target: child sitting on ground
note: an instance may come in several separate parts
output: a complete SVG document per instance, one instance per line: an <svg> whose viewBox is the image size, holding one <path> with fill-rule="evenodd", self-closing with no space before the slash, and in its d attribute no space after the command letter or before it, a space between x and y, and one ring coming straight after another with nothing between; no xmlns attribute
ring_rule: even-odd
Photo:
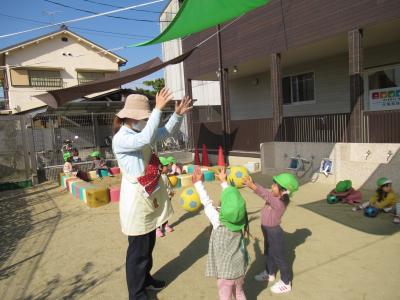
<svg viewBox="0 0 400 300"><path fill-rule="evenodd" d="M73 156L70 152L66 152L63 156L65 162L63 168L63 173L68 176L71 177L76 177L87 182L89 182L89 180L86 172L81 171L76 168L72 165L73 160Z"/></svg>
<svg viewBox="0 0 400 300"><path fill-rule="evenodd" d="M168 172L168 160L163 157L159 157L159 159L162 165L162 168L161 177L166 187L168 194L170 201L174 195L174 191L170 182L167 174ZM168 221L156 229L156 236L159 237L164 237L166 232L170 233L174 231L173 227L169 225Z"/></svg>
<svg viewBox="0 0 400 300"><path fill-rule="evenodd" d="M182 169L177 163L176 159L173 157L171 156L167 158L168 165L169 169L168 175L181 175L182 173Z"/></svg>
<svg viewBox="0 0 400 300"><path fill-rule="evenodd" d="M108 168L105 162L101 159L101 155L99 151L94 151L93 153L92 151L91 157L94 158L93 163L92 169L96 171L96 175L101 179L103 179L102 172L100 171L104 170L108 172L109 176L113 176L111 173L110 168Z"/></svg>
<svg viewBox="0 0 400 300"><path fill-rule="evenodd" d="M294 192L298 190L299 184L293 174L283 173L273 177L273 183L270 190L267 189L257 184L254 184L250 176L246 177L244 183L265 201L265 206L262 211L261 216L262 230L264 237L264 253L267 262L265 270L254 278L258 281L274 281L278 268L281 275L281 280L274 284L271 288L272 293L286 293L291 291L292 271L285 257L284 238L284 233L280 225L282 216L290 202L290 197Z"/></svg>
<svg viewBox="0 0 400 300"><path fill-rule="evenodd" d="M362 193L359 191L355 190L352 186L352 181L350 180L345 180L337 183L336 188L331 191L328 195L328 197L330 196L334 196L340 201L343 203L354 204L363 202L362 201Z"/></svg>
<svg viewBox="0 0 400 300"><path fill-rule="evenodd" d="M248 264L248 253L247 255L244 233L249 234L248 229L248 220L245 201L238 190L235 187L229 186L226 180L227 176L224 168L217 176L221 182L222 190L220 211L218 212L203 185L201 169L197 167L193 175L193 180L198 193L206 215L209 219L213 228L209 243L206 272L206 276L215 277L218 279L219 300L231 300L233 296L237 300L246 300L243 288L244 278Z"/></svg>
<svg viewBox="0 0 400 300"><path fill-rule="evenodd" d="M65 162L63 167L63 171L65 175L72 177L76 177L77 173L76 167L75 169L72 164L73 159L73 155L69 152L67 152L63 154L63 157Z"/></svg>
<svg viewBox="0 0 400 300"><path fill-rule="evenodd" d="M377 189L375 193L371 196L370 201L365 202L360 205L353 207L353 211L361 210L369 206L372 206L380 210L388 213L390 212L395 214L394 223L400 223L400 219L399 215L400 212L396 212L396 208L397 196L392 189L392 180L384 177L378 179L376 183L377 185Z"/></svg>

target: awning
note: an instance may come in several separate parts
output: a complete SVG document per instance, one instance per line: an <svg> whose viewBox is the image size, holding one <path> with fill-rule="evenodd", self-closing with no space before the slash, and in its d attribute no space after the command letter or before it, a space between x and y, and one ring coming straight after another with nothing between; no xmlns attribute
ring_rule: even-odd
<svg viewBox="0 0 400 300"><path fill-rule="evenodd" d="M155 44L187 36L225 22L264 5L271 1L269 0L184 0L182 6L168 27L157 37L149 41L133 45L130 46L142 46Z"/></svg>
<svg viewBox="0 0 400 300"><path fill-rule="evenodd" d="M142 64L111 75L106 78L103 78L86 84L74 86L67 88L50 91L48 93L32 96L44 102L49 106L53 108L56 108L70 101L82 98L85 96L95 93L109 90L113 88L118 88L122 85L136 80L149 75L163 68L168 65L180 63L188 57L197 48L195 48L177 57L166 62L162 62L159 58L155 58Z"/></svg>

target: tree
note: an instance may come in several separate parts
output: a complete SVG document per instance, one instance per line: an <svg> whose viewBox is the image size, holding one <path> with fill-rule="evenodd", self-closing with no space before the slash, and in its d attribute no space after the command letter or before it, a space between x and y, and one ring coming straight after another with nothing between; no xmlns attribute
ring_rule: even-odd
<svg viewBox="0 0 400 300"><path fill-rule="evenodd" d="M161 89L165 87L165 82L163 78L156 78L158 79L148 81L144 81L143 84L147 86L152 87L154 91L154 95L160 91L161 91Z"/></svg>

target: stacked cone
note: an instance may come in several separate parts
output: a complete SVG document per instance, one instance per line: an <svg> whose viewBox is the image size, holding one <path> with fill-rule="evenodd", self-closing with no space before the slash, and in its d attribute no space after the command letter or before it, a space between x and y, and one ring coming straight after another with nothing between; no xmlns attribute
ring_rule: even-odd
<svg viewBox="0 0 400 300"><path fill-rule="evenodd" d="M224 155L223 151L222 146L219 146L218 153L218 161L217 165L223 167L221 166L225 166L225 162Z"/></svg>
<svg viewBox="0 0 400 300"><path fill-rule="evenodd" d="M202 165L205 166L209 166L209 160L206 146L204 143L202 146Z"/></svg>
<svg viewBox="0 0 400 300"><path fill-rule="evenodd" d="M200 160L198 148L196 146L195 150L194 163L196 165L200 165Z"/></svg>

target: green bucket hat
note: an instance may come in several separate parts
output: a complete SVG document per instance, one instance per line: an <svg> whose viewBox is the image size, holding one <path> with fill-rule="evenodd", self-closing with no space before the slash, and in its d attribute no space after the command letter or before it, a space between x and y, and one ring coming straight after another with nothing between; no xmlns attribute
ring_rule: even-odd
<svg viewBox="0 0 400 300"><path fill-rule="evenodd" d="M273 177L273 180L282 187L288 191L289 191L290 195L291 195L298 190L299 186L298 180L296 178L293 174L287 173L282 173L278 175Z"/></svg>
<svg viewBox="0 0 400 300"><path fill-rule="evenodd" d="M228 187L223 190L221 197L220 222L225 226L232 232L236 232L241 231L245 227L246 223L246 205L245 201L238 190L233 187Z"/></svg>
<svg viewBox="0 0 400 300"><path fill-rule="evenodd" d="M392 180L391 180L386 177L381 177L383 178L379 178L376 183L378 187L380 187L386 184L388 184L392 183Z"/></svg>
<svg viewBox="0 0 400 300"><path fill-rule="evenodd" d="M69 160L67 159L74 156L69 152L67 152L63 154L64 161L65 161Z"/></svg>
<svg viewBox="0 0 400 300"><path fill-rule="evenodd" d="M159 159L161 163L163 166L167 166L168 165L168 161L167 158L163 157L159 157Z"/></svg>
<svg viewBox="0 0 400 300"><path fill-rule="evenodd" d="M173 164L177 164L175 163L177 162L175 158L171 156L170 155L167 159L168 163L171 163L172 162Z"/></svg>
<svg viewBox="0 0 400 300"><path fill-rule="evenodd" d="M339 193L345 192L352 188L352 181L350 180L345 180L337 183L335 190L338 194Z"/></svg>
<svg viewBox="0 0 400 300"><path fill-rule="evenodd" d="M100 151L94 151L89 155L92 157L100 157L101 155Z"/></svg>

